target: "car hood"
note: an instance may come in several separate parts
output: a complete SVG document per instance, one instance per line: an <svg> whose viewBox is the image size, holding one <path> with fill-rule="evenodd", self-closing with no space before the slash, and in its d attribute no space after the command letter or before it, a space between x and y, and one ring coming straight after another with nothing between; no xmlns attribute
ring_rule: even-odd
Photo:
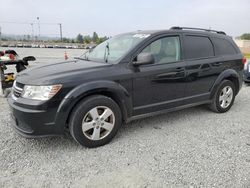
<svg viewBox="0 0 250 188"><path fill-rule="evenodd" d="M113 65L111 64L101 63L89 61L80 60L76 60L74 61L70 61L54 63L40 65L29 68L23 71L17 75L17 82L23 83L24 84L37 85L56 84L60 83L71 82L76 76L78 80L86 78L88 75L96 71L101 71L101 69L105 69Z"/></svg>

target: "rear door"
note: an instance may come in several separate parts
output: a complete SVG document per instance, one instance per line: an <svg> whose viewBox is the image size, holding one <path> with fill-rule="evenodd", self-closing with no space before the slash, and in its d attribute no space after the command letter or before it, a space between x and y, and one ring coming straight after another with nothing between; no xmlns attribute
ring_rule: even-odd
<svg viewBox="0 0 250 188"><path fill-rule="evenodd" d="M223 63L221 58L215 57L215 53L214 46L210 37L205 35L198 35L184 34L184 52L186 63L186 71L187 75L186 80L187 85L186 96L185 104L203 102L209 99L210 94L210 90L217 77L223 69L222 63Z"/></svg>

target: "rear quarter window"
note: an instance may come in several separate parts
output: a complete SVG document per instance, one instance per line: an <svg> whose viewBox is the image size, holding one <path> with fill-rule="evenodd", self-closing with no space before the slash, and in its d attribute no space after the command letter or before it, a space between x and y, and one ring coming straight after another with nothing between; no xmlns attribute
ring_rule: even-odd
<svg viewBox="0 0 250 188"><path fill-rule="evenodd" d="M185 55L186 59L195 59L206 58L214 56L214 52L213 45L211 41L208 37L202 36L200 36L186 35L184 39Z"/></svg>
<svg viewBox="0 0 250 188"><path fill-rule="evenodd" d="M220 38L213 38L213 43L214 41L216 55L226 55L237 54L237 50L234 48L233 44L230 44L232 43L228 41L228 40Z"/></svg>

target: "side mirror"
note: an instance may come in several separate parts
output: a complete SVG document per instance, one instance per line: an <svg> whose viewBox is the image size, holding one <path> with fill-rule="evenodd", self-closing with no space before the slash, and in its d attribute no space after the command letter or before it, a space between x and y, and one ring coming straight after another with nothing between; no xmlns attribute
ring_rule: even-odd
<svg viewBox="0 0 250 188"><path fill-rule="evenodd" d="M140 65L153 64L154 62L154 58L152 54L150 53L140 53L137 57L137 61L134 61L133 64L138 66Z"/></svg>
<svg viewBox="0 0 250 188"><path fill-rule="evenodd" d="M24 57L23 60L23 61L27 62L28 61L35 61L37 59L33 56L26 56L28 57Z"/></svg>

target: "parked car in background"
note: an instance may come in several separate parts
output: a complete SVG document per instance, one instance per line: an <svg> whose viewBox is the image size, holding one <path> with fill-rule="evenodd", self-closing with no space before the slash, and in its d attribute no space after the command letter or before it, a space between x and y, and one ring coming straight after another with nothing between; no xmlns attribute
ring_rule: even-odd
<svg viewBox="0 0 250 188"><path fill-rule="evenodd" d="M82 145L89 147L96 147L106 144L111 141L123 123L137 119L194 106L206 104L214 111L218 113L227 112L233 105L235 98L242 86L242 75L244 64L243 56L233 40L223 32L196 28L174 27L168 30L152 31L140 31L123 34L113 37L90 50L77 60L37 66L24 71L17 76L11 94L8 99L13 120L13 126L17 132L26 137L37 137L62 134L68 129L75 140Z"/></svg>
<svg viewBox="0 0 250 188"><path fill-rule="evenodd" d="M4 43L0 45L2 46L0 47L8 47L8 44Z"/></svg>
<svg viewBox="0 0 250 188"><path fill-rule="evenodd" d="M243 79L245 83L250 83L250 60L246 61L244 68L243 75Z"/></svg>
<svg viewBox="0 0 250 188"><path fill-rule="evenodd" d="M16 45L14 44L9 44L8 47L16 47ZM3 47L4 47L4 46L3 45Z"/></svg>
<svg viewBox="0 0 250 188"><path fill-rule="evenodd" d="M92 49L96 47L96 45L94 44L89 44L85 46L84 49Z"/></svg>

